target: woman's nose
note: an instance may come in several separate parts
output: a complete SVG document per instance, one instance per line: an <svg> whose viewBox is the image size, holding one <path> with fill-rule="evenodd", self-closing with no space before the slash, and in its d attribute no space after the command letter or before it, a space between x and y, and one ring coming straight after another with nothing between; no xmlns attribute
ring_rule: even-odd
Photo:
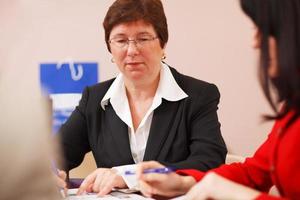
<svg viewBox="0 0 300 200"><path fill-rule="evenodd" d="M135 55L139 53L139 50L137 42L134 40L129 40L128 43L127 50L127 54L130 55Z"/></svg>

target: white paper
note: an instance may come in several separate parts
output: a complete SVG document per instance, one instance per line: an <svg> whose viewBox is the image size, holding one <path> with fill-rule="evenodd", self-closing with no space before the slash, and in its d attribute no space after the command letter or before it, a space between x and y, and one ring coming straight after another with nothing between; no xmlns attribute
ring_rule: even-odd
<svg viewBox="0 0 300 200"><path fill-rule="evenodd" d="M64 199L69 200L93 200L97 199L110 200L130 199L139 200L152 200L154 199L143 197L142 195L134 194L128 194L116 191L109 193L111 194L106 195L103 197L98 197L97 194L94 193L86 194L78 196L76 195L77 191L77 189L69 189L68 192L68 196Z"/></svg>

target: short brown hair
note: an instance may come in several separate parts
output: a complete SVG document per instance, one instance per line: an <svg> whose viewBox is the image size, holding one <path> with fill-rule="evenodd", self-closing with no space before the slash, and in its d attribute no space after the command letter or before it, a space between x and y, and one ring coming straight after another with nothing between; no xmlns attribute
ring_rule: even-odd
<svg viewBox="0 0 300 200"><path fill-rule="evenodd" d="M135 21L142 20L152 25L160 41L160 44L163 49L168 40L168 31L167 22L162 3L160 0L116 0L110 7L105 17L103 22L103 26L105 31L105 39L107 46L108 50L110 51L109 39L112 28L115 26L122 23L131 22Z"/></svg>

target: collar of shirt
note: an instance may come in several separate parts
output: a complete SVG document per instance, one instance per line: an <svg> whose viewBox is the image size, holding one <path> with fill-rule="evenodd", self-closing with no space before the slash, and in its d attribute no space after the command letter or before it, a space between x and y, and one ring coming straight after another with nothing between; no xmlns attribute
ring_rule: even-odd
<svg viewBox="0 0 300 200"><path fill-rule="evenodd" d="M180 88L180 87L175 80L172 74L170 68L166 64L162 63L162 66L160 72L160 81L151 107L157 107L161 104L161 99L163 98L169 101L178 101L189 96ZM104 111L107 104L110 100L110 102L117 113L120 113L116 111L124 112L125 107L124 105L128 105L128 101L125 88L123 75L120 73L116 78L104 96L101 101L101 106Z"/></svg>

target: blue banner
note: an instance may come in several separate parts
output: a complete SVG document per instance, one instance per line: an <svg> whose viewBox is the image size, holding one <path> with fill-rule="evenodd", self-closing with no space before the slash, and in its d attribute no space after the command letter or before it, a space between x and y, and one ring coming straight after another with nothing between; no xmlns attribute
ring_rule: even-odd
<svg viewBox="0 0 300 200"><path fill-rule="evenodd" d="M68 63L44 63L40 64L40 75L41 83L44 89L50 94L73 93L81 93L86 86L94 84L98 82L98 63L76 63L70 62Z"/></svg>
<svg viewBox="0 0 300 200"><path fill-rule="evenodd" d="M44 91L50 98L52 100L53 132L56 133L60 127L68 118L74 109L78 104L81 97L81 93L86 86L95 85L98 81L98 64L93 62L78 62L69 61L61 63L40 63L40 79L41 85Z"/></svg>

